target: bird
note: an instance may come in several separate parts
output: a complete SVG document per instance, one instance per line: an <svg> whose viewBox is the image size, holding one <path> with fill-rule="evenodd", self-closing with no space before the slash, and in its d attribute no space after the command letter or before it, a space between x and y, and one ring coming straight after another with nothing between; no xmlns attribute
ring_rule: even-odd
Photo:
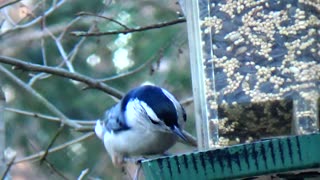
<svg viewBox="0 0 320 180"><path fill-rule="evenodd" d="M165 89L154 85L141 85L131 90L116 104L108 110L106 112L103 117L96 121L95 133L103 142L106 150L110 156L113 164L117 167L121 167L125 162L127 158L136 157L142 157L152 155L162 155L177 142L178 139L185 141L189 140L188 135L184 133L183 129L187 119L185 109L171 93Z"/></svg>

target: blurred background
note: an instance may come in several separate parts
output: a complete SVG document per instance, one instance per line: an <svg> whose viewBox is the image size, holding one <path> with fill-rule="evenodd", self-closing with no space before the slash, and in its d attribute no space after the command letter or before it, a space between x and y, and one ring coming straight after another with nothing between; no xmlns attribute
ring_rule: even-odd
<svg viewBox="0 0 320 180"><path fill-rule="evenodd" d="M96 79L104 79L106 84L124 93L134 87L146 82L152 83L166 88L182 101L192 98L191 76L189 64L186 23L182 22L171 25L149 30L125 34L119 33L101 36L76 36L71 32L102 32L117 31L134 28L141 28L163 22L173 21L183 17L181 10L177 2L168 0L136 1L123 0L111 1L94 0L90 1L80 0L75 1L61 0L28 0L16 1L0 0L1 13L0 40L0 52L1 56L17 58L23 62L28 62L46 66L62 68L70 72L75 72ZM0 73L0 84L5 94L6 100L3 125L5 125L5 133L0 134L5 141L6 156L16 153L16 163L10 168L9 177L20 180L29 179L75 179L80 176L82 171L88 169L87 179L121 179L121 170L114 168L107 154L101 141L95 136L79 141L56 152L48 154L43 161L39 162L39 157L34 160L18 162L23 158L47 149L52 141L52 148L83 136L86 132L81 132L67 126L60 128L60 123L41 118L39 114L48 115L48 119L56 117L41 101L30 94L30 90L26 90L16 83L19 79L41 95L65 115L69 119L88 122L88 128L93 126L91 122L103 115L104 111L113 105L116 101L111 96L100 90L88 87L80 82L40 72L33 72L1 63L2 69ZM189 103L185 106L188 117L187 130L195 135L193 111L193 105ZM172 149L173 153L190 151L189 147L179 144ZM112 79L108 78L134 71L131 75Z"/></svg>

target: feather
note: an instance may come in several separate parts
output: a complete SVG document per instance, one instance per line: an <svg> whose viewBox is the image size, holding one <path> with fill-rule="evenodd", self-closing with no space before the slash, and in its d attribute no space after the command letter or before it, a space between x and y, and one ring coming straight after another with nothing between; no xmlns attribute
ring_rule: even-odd
<svg viewBox="0 0 320 180"><path fill-rule="evenodd" d="M105 127L107 131L111 132L116 133L126 130L130 129L130 128L127 123L126 120L123 115L120 111L120 103L118 103L108 111L107 112L105 115L106 116L102 119L105 121Z"/></svg>

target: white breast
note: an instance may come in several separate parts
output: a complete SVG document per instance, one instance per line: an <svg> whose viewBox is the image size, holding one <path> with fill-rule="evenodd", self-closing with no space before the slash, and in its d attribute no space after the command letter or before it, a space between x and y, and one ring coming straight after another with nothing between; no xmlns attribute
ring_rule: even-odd
<svg viewBox="0 0 320 180"><path fill-rule="evenodd" d="M171 133L161 132L160 131L156 132L152 132L146 129L142 130L143 129L130 129L130 130L114 133L106 132L104 136L104 144L107 150L111 157L115 154L121 154L124 156L138 156L158 154L162 154L167 151L170 147L174 145L177 139L177 136Z"/></svg>

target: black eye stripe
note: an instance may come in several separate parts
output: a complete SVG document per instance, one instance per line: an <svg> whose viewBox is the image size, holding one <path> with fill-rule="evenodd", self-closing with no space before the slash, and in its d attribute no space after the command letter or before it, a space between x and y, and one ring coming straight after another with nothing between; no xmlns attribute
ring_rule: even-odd
<svg viewBox="0 0 320 180"><path fill-rule="evenodd" d="M149 116L148 115L149 120L154 124L159 125L160 123L158 121L154 120Z"/></svg>

